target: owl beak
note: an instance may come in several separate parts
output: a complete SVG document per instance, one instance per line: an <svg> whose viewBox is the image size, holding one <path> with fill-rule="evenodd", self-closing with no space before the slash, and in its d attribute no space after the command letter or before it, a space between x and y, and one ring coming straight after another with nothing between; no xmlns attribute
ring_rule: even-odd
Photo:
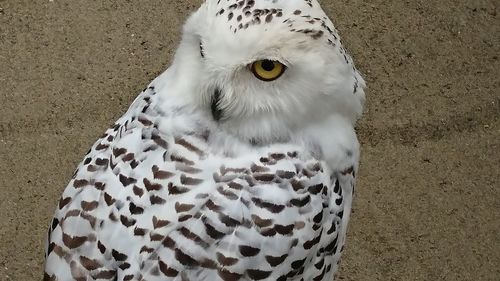
<svg viewBox="0 0 500 281"><path fill-rule="evenodd" d="M218 88L216 88L212 97L211 102L211 112L213 117L216 122L220 121L223 116L223 111L220 107L220 101L222 94L221 90Z"/></svg>

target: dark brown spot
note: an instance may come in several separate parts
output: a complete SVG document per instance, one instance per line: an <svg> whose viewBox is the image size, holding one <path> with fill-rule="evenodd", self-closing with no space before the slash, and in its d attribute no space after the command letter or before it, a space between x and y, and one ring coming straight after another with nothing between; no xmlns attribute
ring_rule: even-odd
<svg viewBox="0 0 500 281"><path fill-rule="evenodd" d="M74 209L69 211L68 211L65 216L65 218L71 217L75 217L80 215L81 211L80 213L80 210Z"/></svg>
<svg viewBox="0 0 500 281"><path fill-rule="evenodd" d="M306 205L310 202L310 195L308 195L304 197L299 199L298 198L292 199L290 200L290 204L294 205L295 206L300 208L305 206Z"/></svg>
<svg viewBox="0 0 500 281"><path fill-rule="evenodd" d="M208 248L210 245L201 239L201 237L200 237L185 227L183 227L178 230L182 235L188 239L193 241L199 245L204 248Z"/></svg>
<svg viewBox="0 0 500 281"><path fill-rule="evenodd" d="M172 184L174 183L169 182L168 185L169 194L171 195L175 195L185 193L189 191L189 189L185 187L181 187L174 185Z"/></svg>
<svg viewBox="0 0 500 281"><path fill-rule="evenodd" d="M131 214L135 215L142 214L144 211L144 209L131 202L129 206L129 210Z"/></svg>
<svg viewBox="0 0 500 281"><path fill-rule="evenodd" d="M139 164L139 162L138 161L134 159L134 160L130 162L130 165L132 169L135 169Z"/></svg>
<svg viewBox="0 0 500 281"><path fill-rule="evenodd" d="M99 204L97 201L93 201L89 202L85 201L81 201L81 206L84 211L91 211L97 208Z"/></svg>
<svg viewBox="0 0 500 281"><path fill-rule="evenodd" d="M272 219L263 219L260 217L256 215L253 215L251 216L254 223L259 227L263 228L271 225L273 221Z"/></svg>
<svg viewBox="0 0 500 281"><path fill-rule="evenodd" d="M336 237L331 243L326 246L328 247L325 247L325 251L328 253L333 253L331 252L335 253L337 250L337 241L338 241Z"/></svg>
<svg viewBox="0 0 500 281"><path fill-rule="evenodd" d="M138 121L144 125L145 126L151 126L153 123L145 117L141 115L138 117Z"/></svg>
<svg viewBox="0 0 500 281"><path fill-rule="evenodd" d="M163 220L159 219L155 216L153 216L152 220L154 229L160 228L166 226L171 222L167 220Z"/></svg>
<svg viewBox="0 0 500 281"><path fill-rule="evenodd" d="M263 236L268 237L272 237L276 235L277 233L275 229L273 228L265 228L260 232Z"/></svg>
<svg viewBox="0 0 500 281"><path fill-rule="evenodd" d="M134 184L133 190L134 194L140 197L142 197L143 193L144 195L144 190L141 188L135 185Z"/></svg>
<svg viewBox="0 0 500 281"><path fill-rule="evenodd" d="M162 245L165 246L165 247L173 250L176 246L176 244L174 240L168 236L167 237L166 236L162 242Z"/></svg>
<svg viewBox="0 0 500 281"><path fill-rule="evenodd" d="M234 219L227 215L225 215L221 213L220 215L219 213L219 218L221 222L225 224L226 226L231 227L235 227L241 225L241 221L240 223L239 221Z"/></svg>
<svg viewBox="0 0 500 281"><path fill-rule="evenodd" d="M158 260L159 264L159 268L160 270L165 276L170 277L175 277L177 276L179 272L173 268L171 267L170 267L160 259Z"/></svg>
<svg viewBox="0 0 500 281"><path fill-rule="evenodd" d="M184 163L184 164L193 166L194 164L194 162L185 158L181 156L171 155L171 161L179 162Z"/></svg>
<svg viewBox="0 0 500 281"><path fill-rule="evenodd" d="M347 169L343 171L342 170L342 175L352 174L354 170L354 167L352 166Z"/></svg>
<svg viewBox="0 0 500 281"><path fill-rule="evenodd" d="M183 138L175 138L175 143L184 147L190 151L197 153L198 155L202 155L204 154L203 151L194 145L190 143Z"/></svg>
<svg viewBox="0 0 500 281"><path fill-rule="evenodd" d="M289 235L293 234L294 224L286 225L287 226L283 225L276 224L274 227L274 228L277 232L278 233L282 235Z"/></svg>
<svg viewBox="0 0 500 281"><path fill-rule="evenodd" d="M95 259L90 259L86 257L82 256L80 256L80 262L83 267L88 270L91 271L99 268L103 266Z"/></svg>
<svg viewBox="0 0 500 281"><path fill-rule="evenodd" d="M285 254L279 257L269 256L265 256L267 262L273 267L274 267L282 263L288 256L288 254Z"/></svg>
<svg viewBox="0 0 500 281"><path fill-rule="evenodd" d="M221 267L218 271L218 274L221 279L225 281L236 281L240 279L242 275L237 273L234 273L222 268Z"/></svg>
<svg viewBox="0 0 500 281"><path fill-rule="evenodd" d="M125 261L128 257L128 256L115 250L116 249L112 249L112 254L113 258L117 261Z"/></svg>
<svg viewBox="0 0 500 281"><path fill-rule="evenodd" d="M129 218L123 215L120 215L120 220L123 225L127 227L133 226L136 222L136 220L132 218Z"/></svg>
<svg viewBox="0 0 500 281"><path fill-rule="evenodd" d="M122 161L126 162L130 161L134 159L135 155L134 153L127 153L124 157L123 155Z"/></svg>
<svg viewBox="0 0 500 281"><path fill-rule="evenodd" d="M174 173L162 170L157 169L153 171L154 178L157 179L167 179L175 175L174 174ZM155 166L152 168L156 167L158 166Z"/></svg>
<svg viewBox="0 0 500 281"><path fill-rule="evenodd" d="M190 256L186 254L180 249L175 249L175 256L176 258L182 265L190 267L197 266L199 265L198 261L197 261Z"/></svg>
<svg viewBox="0 0 500 281"><path fill-rule="evenodd" d="M168 143L158 135L153 135L152 138L154 142L160 146L165 149L168 149Z"/></svg>
<svg viewBox="0 0 500 281"><path fill-rule="evenodd" d="M244 187L242 185L235 182L231 182L227 183L228 187L236 190L240 190Z"/></svg>
<svg viewBox="0 0 500 281"><path fill-rule="evenodd" d="M341 205L343 200L342 196L340 197L335 200L335 204L340 206Z"/></svg>
<svg viewBox="0 0 500 281"><path fill-rule="evenodd" d="M175 204L175 209L177 213L186 212L190 211L195 205L193 204L184 204L177 202Z"/></svg>
<svg viewBox="0 0 500 281"><path fill-rule="evenodd" d="M270 271L265 271L254 269L249 269L246 271L249 277L253 280L261 280L269 277L272 272Z"/></svg>
<svg viewBox="0 0 500 281"><path fill-rule="evenodd" d="M264 208L268 210L273 213L279 213L286 207L283 205L279 205L263 201L261 199L254 197L253 196L252 201L257 207Z"/></svg>
<svg viewBox="0 0 500 281"><path fill-rule="evenodd" d="M266 182L271 182L273 181L275 176L273 175L275 174L258 174L254 176L255 179L259 181Z"/></svg>
<svg viewBox="0 0 500 281"><path fill-rule="evenodd" d="M226 266L231 266L237 263L238 261L238 259L237 258L227 257L221 253L219 252L217 252L216 255L218 261L221 265Z"/></svg>
<svg viewBox="0 0 500 281"><path fill-rule="evenodd" d="M134 230L134 235L137 236L144 236L146 233L146 229L137 227L135 227Z"/></svg>
<svg viewBox="0 0 500 281"><path fill-rule="evenodd" d="M261 157L260 160L260 162L264 163L268 163L269 162L269 158L263 157Z"/></svg>
<svg viewBox="0 0 500 281"><path fill-rule="evenodd" d="M92 172L94 172L98 170L98 167L94 165L88 165L87 167L87 171Z"/></svg>
<svg viewBox="0 0 500 281"><path fill-rule="evenodd" d="M334 187L334 193L339 194L341 189L340 190L340 185L338 180L336 180Z"/></svg>
<svg viewBox="0 0 500 281"><path fill-rule="evenodd" d="M59 201L59 209L61 209L65 206L71 202L72 198L71 197L67 197L63 199L62 197Z"/></svg>
<svg viewBox="0 0 500 281"><path fill-rule="evenodd" d="M104 194L104 198L107 205L109 206L115 203L116 200L109 194L105 192Z"/></svg>
<svg viewBox="0 0 500 281"><path fill-rule="evenodd" d="M114 212L112 211L111 211L108 217L111 221L117 222L118 220Z"/></svg>
<svg viewBox="0 0 500 281"><path fill-rule="evenodd" d="M109 164L109 160L107 159L101 158L97 158L95 162L96 165L103 166L107 166Z"/></svg>
<svg viewBox="0 0 500 281"><path fill-rule="evenodd" d="M110 145L99 143L96 147L95 149L98 151L101 150L107 149L109 146Z"/></svg>
<svg viewBox="0 0 500 281"><path fill-rule="evenodd" d="M316 172L322 171L322 169L320 163L315 163L314 165L308 166L308 170L309 169Z"/></svg>
<svg viewBox="0 0 500 281"><path fill-rule="evenodd" d="M321 281L325 278L323 278L326 272L326 270L325 270L326 268L323 268L323 270L321 274L315 277L314 277L313 281Z"/></svg>
<svg viewBox="0 0 500 281"><path fill-rule="evenodd" d="M323 210L321 210L318 214L313 217L313 221L316 223L320 223L322 221L323 217Z"/></svg>
<svg viewBox="0 0 500 281"><path fill-rule="evenodd" d="M207 201L205 205L206 205L207 208L215 212L220 212L221 208L221 207L217 205L211 200L211 199Z"/></svg>
<svg viewBox="0 0 500 281"><path fill-rule="evenodd" d="M53 252L61 258L62 258L67 255L66 251L60 246L58 245L54 245L53 250Z"/></svg>
<svg viewBox="0 0 500 281"><path fill-rule="evenodd" d="M129 268L130 268L131 265L129 263L125 262L123 263L118 267L122 270L125 270Z"/></svg>
<svg viewBox="0 0 500 281"><path fill-rule="evenodd" d="M298 191L305 188L304 184L300 181L295 179L292 179L290 182L294 190L294 191Z"/></svg>
<svg viewBox="0 0 500 281"><path fill-rule="evenodd" d="M217 189L218 192L223 195L227 198L231 200L236 200L240 197L239 196L229 190L225 189L221 186L220 185Z"/></svg>
<svg viewBox="0 0 500 281"><path fill-rule="evenodd" d="M124 148L114 148L113 151L113 155L116 157L118 157L123 154L127 152L128 151Z"/></svg>
<svg viewBox="0 0 500 281"><path fill-rule="evenodd" d="M92 275L92 278L95 279L111 279L115 277L116 277L116 271L114 270L101 270L103 271L98 271L97 273ZM83 280L87 280L85 277Z"/></svg>
<svg viewBox="0 0 500 281"><path fill-rule="evenodd" d="M323 188L323 184L319 183L321 184L314 185L309 187L308 190L311 194L315 195L319 193Z"/></svg>
<svg viewBox="0 0 500 281"><path fill-rule="evenodd" d="M72 236L68 235L63 232L63 241L64 245L71 249L77 248L87 241L88 237L84 236Z"/></svg>
<svg viewBox="0 0 500 281"><path fill-rule="evenodd" d="M321 236L321 232L318 236L311 240L307 241L303 244L304 249L308 250L312 248L315 245L319 243Z"/></svg>
<svg viewBox="0 0 500 281"><path fill-rule="evenodd" d="M201 172L203 170L194 167L185 165L181 163L176 163L175 168L176 170L191 174L196 174Z"/></svg>
<svg viewBox="0 0 500 281"><path fill-rule="evenodd" d="M314 265L319 271L322 267L323 267L325 259L324 261L324 258L322 258L319 262Z"/></svg>
<svg viewBox="0 0 500 281"><path fill-rule="evenodd" d="M270 157L277 161L281 160L285 158L285 154L281 153L274 153L270 155Z"/></svg>
<svg viewBox="0 0 500 281"><path fill-rule="evenodd" d="M222 239L225 235L225 234L217 230L205 220L204 223L206 230L207 234L212 238L217 240Z"/></svg>
<svg viewBox="0 0 500 281"><path fill-rule="evenodd" d="M244 245L240 245L239 248L240 253L244 256L247 257L253 256L257 255L260 251L260 249L249 246Z"/></svg>
<svg viewBox="0 0 500 281"><path fill-rule="evenodd" d="M295 175L296 174L292 171L289 171L280 170L276 171L277 176L283 179L290 179L294 177Z"/></svg>
<svg viewBox="0 0 500 281"><path fill-rule="evenodd" d="M126 175L120 174L119 177L120 182L124 185L122 186L128 186L128 185L136 183L138 181L134 178L125 176Z"/></svg>
<svg viewBox="0 0 500 281"><path fill-rule="evenodd" d="M79 188L87 186L89 183L89 181L85 179L81 179L79 180L74 180L73 186L76 188Z"/></svg>
<svg viewBox="0 0 500 281"><path fill-rule="evenodd" d="M180 178L181 184L186 185L197 185L203 182L203 180L195 178L189 177L183 174L181 174Z"/></svg>
<svg viewBox="0 0 500 281"><path fill-rule="evenodd" d="M150 248L146 246L143 246L140 250L139 254L140 253L146 252L148 253L152 253L156 250L154 248Z"/></svg>
<svg viewBox="0 0 500 281"><path fill-rule="evenodd" d="M55 276L53 275L48 275L45 271L44 274L43 281L57 281Z"/></svg>
<svg viewBox="0 0 500 281"><path fill-rule="evenodd" d="M96 189L101 190L101 191L105 189L106 184L102 182L95 182L94 185Z"/></svg>
<svg viewBox="0 0 500 281"><path fill-rule="evenodd" d="M306 260L306 258L302 259L304 260L297 260L291 263L291 267L294 269L300 269L298 268L302 267Z"/></svg>
<svg viewBox="0 0 500 281"><path fill-rule="evenodd" d="M158 233L156 233L150 232L150 240L153 241L162 241L164 238L164 236Z"/></svg>
<svg viewBox="0 0 500 281"><path fill-rule="evenodd" d="M143 183L147 191L153 191L151 190L157 191L162 189L162 185L157 183L153 183L146 178L144 178L143 181Z"/></svg>
<svg viewBox="0 0 500 281"><path fill-rule="evenodd" d="M160 197L155 195L151 195L150 198L150 203L153 204L165 204L166 202L166 200Z"/></svg>

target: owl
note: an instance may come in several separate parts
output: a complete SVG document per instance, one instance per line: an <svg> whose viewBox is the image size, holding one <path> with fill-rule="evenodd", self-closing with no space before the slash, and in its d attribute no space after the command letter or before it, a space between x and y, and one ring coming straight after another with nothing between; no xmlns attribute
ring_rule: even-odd
<svg viewBox="0 0 500 281"><path fill-rule="evenodd" d="M45 257L44 280L149 280L208 280L332 280L337 270L346 237L360 152L354 126L363 109L365 82L346 52L332 23L315 0L207 0L185 23L181 41L171 66L150 83L138 96L126 112L91 148L78 167L62 195L49 228Z"/></svg>

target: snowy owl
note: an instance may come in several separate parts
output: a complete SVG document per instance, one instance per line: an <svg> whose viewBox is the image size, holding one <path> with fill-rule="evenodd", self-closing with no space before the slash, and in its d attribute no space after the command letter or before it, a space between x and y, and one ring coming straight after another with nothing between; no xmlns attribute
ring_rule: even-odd
<svg viewBox="0 0 500 281"><path fill-rule="evenodd" d="M126 112L90 149L63 193L49 229L46 256L44 280L208 280L332 280L337 270L346 236L359 157L359 147L354 126L363 109L365 82L346 52L332 23L315 0L207 0L186 22L180 44L171 66L147 86Z"/></svg>

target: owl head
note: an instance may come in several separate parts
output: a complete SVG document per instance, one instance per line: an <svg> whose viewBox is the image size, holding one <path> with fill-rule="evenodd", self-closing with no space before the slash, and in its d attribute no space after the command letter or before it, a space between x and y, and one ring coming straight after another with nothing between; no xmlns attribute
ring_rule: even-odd
<svg viewBox="0 0 500 281"><path fill-rule="evenodd" d="M220 128L238 137L264 142L285 139L306 127L321 122L334 115L353 124L360 115L363 107L365 82L342 46L341 41L332 23L315 0L207 0L188 20L184 27L183 37L172 66L175 72L185 81L185 92L200 109L207 111Z"/></svg>

